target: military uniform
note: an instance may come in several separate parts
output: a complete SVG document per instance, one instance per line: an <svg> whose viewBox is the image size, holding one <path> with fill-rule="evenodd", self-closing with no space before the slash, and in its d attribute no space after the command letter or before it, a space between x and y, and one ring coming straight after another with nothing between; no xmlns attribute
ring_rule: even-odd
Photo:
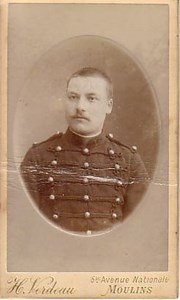
<svg viewBox="0 0 180 300"><path fill-rule="evenodd" d="M89 140L83 138L75 134L68 129L66 133L57 133L44 142L33 145L27 153L21 165L21 173L28 190L39 209L46 217L57 225L66 230L81 233L91 234L108 229L122 220L123 216L127 216L139 201L146 185L148 177L145 167L135 147L130 148L123 144L113 138L112 134L105 136L101 134Z"/></svg>

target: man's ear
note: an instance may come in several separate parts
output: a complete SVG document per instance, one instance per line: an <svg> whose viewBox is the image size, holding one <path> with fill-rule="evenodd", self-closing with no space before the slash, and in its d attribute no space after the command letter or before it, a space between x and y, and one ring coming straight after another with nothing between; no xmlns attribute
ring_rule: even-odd
<svg viewBox="0 0 180 300"><path fill-rule="evenodd" d="M111 98L107 100L107 114L110 114L112 112L113 104L113 98Z"/></svg>

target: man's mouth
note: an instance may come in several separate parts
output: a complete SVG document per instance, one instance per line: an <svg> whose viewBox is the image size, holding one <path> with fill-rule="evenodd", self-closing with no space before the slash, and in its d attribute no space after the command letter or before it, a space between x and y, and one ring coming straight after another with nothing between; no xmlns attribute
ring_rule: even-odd
<svg viewBox="0 0 180 300"><path fill-rule="evenodd" d="M86 117L77 115L73 117L73 119L82 120L88 120Z"/></svg>

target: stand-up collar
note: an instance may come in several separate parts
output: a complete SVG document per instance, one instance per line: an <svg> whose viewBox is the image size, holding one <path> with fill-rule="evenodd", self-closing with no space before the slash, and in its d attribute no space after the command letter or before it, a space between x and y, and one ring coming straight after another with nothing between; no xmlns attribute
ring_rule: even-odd
<svg viewBox="0 0 180 300"><path fill-rule="evenodd" d="M73 132L68 128L65 134L64 135L64 140L65 140L70 144L72 144L79 147L88 146L90 149L90 147L94 147L105 142L105 138L102 132L101 134L100 134L96 136L92 137L84 137L80 136Z"/></svg>

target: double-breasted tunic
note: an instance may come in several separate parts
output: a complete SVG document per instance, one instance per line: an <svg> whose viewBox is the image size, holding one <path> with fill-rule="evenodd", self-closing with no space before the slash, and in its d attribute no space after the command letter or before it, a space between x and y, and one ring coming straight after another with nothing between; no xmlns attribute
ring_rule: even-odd
<svg viewBox="0 0 180 300"><path fill-rule="evenodd" d="M148 175L135 146L131 148L123 144L113 138L112 134L105 136L102 134L91 139L85 139L72 132L68 129L66 133L57 133L45 141L32 146L27 153L21 165L21 173L27 189L39 210L51 221L63 229L73 232L91 234L109 229L119 222L133 210L139 201L146 186L148 179Z"/></svg>

